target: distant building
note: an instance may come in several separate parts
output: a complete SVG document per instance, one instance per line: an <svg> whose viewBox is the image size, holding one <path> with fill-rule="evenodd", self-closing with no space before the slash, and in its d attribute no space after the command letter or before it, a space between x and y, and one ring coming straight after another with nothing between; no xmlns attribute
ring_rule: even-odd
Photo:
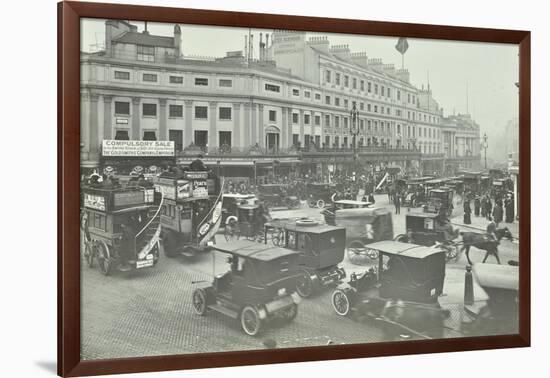
<svg viewBox="0 0 550 378"><path fill-rule="evenodd" d="M185 149L190 145L201 148L206 154L205 160L210 164L231 153L233 166L249 167L251 162L299 164L318 171L343 167L353 162L374 170L393 164L417 173L424 170L430 173L443 171L445 162L454 158L460 167L479 160L479 149L474 148L469 138L475 138L475 131L445 121L443 111L433 97L430 89L418 89L410 84L408 69L398 69L375 58L368 58L365 52L351 52L347 45L330 46L328 37L313 37L306 40L306 33L278 30L260 35L257 54L252 38L245 40L245 51L229 51L225 57L199 57L184 54L185 39L179 26L174 27L173 36L155 36L127 22L108 20L106 24L105 50L92 53L81 52L81 166L92 168L100 165L100 143L102 139L173 140L182 162L186 162ZM356 125L356 154L353 153L353 127L350 112L354 105L359 113ZM443 131L449 132L448 157L443 146L446 136ZM459 146L460 153L455 153L454 145Z"/></svg>
<svg viewBox="0 0 550 378"><path fill-rule="evenodd" d="M442 127L445 162L445 171L451 173L463 169L475 169L480 168L480 127L472 118L469 114L459 114L443 118Z"/></svg>

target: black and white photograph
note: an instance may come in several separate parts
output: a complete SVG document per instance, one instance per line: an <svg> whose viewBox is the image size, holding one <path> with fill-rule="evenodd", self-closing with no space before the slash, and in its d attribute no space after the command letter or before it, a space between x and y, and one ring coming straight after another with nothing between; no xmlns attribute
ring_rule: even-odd
<svg viewBox="0 0 550 378"><path fill-rule="evenodd" d="M474 42L246 28L89 18L80 20L80 216L81 360L89 360L322 346L517 334L519 329L519 223L521 218L519 154L519 45Z"/></svg>

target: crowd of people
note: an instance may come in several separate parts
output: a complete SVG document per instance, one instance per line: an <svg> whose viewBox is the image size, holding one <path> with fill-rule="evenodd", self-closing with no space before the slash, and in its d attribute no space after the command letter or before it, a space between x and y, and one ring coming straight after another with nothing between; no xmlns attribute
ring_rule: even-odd
<svg viewBox="0 0 550 378"><path fill-rule="evenodd" d="M481 217L485 218L489 221L494 221L497 227L502 223L514 223L514 201L511 194L498 192L492 194L488 191L480 195L464 195L464 224L471 224L471 218L472 210L471 206L472 198L473 196L473 204L474 208L473 212L475 217Z"/></svg>

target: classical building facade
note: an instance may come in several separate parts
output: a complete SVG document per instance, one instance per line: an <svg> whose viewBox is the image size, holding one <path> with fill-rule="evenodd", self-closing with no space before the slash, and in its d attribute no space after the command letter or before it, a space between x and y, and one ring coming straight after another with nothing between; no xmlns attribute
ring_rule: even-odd
<svg viewBox="0 0 550 378"><path fill-rule="evenodd" d="M257 58L251 59L252 45L249 40L244 51L233 51L220 58L206 58L183 56L185 39L177 24L171 37L151 35L147 30L139 32L134 25L123 21L107 21L105 49L94 53L81 52L81 158L83 167L93 167L99 165L102 139L171 140L182 155L189 145L201 147L210 159L229 154L245 162L259 155L283 161L285 157L311 164L318 162L333 166L353 161L372 166L397 165L415 170L442 171L453 152L452 144L462 145L461 133L448 137L443 130L451 129L430 90L418 89L410 84L408 71L384 63L379 59L369 59L365 52L351 52L347 45L330 46L327 37L314 37L307 39L304 32L277 31L260 35ZM354 106L358 112L355 124L349 112ZM472 148L470 157L480 155ZM462 155L452 154L454 159Z"/></svg>
<svg viewBox="0 0 550 378"><path fill-rule="evenodd" d="M450 173L458 170L469 169L480 169L480 147L481 145L479 125L475 122L469 114L453 115L443 118L442 126L445 166L445 171Z"/></svg>

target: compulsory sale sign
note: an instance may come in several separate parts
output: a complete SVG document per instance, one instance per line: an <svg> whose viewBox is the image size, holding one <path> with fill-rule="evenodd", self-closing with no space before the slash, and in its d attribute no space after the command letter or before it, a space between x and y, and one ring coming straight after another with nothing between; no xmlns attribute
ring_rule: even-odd
<svg viewBox="0 0 550 378"><path fill-rule="evenodd" d="M128 140L103 140L102 147L102 155L104 156L145 157L171 157L175 156L175 146L173 141L150 141Z"/></svg>

